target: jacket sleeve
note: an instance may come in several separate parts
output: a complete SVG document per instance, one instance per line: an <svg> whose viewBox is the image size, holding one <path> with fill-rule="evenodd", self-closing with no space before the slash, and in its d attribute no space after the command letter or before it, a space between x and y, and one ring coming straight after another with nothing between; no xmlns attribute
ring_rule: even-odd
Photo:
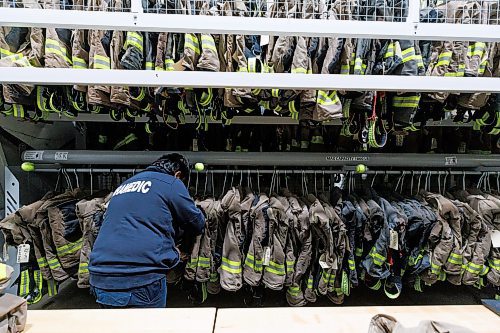
<svg viewBox="0 0 500 333"><path fill-rule="evenodd" d="M174 221L183 230L191 232L195 235L200 235L203 231L205 223L205 219L203 214L196 206L189 194L184 184L180 180L176 180L172 185L172 191L171 191L169 207Z"/></svg>

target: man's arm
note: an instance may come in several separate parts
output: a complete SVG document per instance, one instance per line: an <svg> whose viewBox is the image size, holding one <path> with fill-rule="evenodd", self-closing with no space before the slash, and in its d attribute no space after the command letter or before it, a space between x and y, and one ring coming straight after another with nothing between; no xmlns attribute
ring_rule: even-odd
<svg viewBox="0 0 500 333"><path fill-rule="evenodd" d="M203 231L205 224L205 218L202 212L196 206L193 200L190 196L184 184L179 180L175 180L172 186L172 192L170 196L170 208L174 221L179 227L181 229L188 232L194 236L200 235Z"/></svg>

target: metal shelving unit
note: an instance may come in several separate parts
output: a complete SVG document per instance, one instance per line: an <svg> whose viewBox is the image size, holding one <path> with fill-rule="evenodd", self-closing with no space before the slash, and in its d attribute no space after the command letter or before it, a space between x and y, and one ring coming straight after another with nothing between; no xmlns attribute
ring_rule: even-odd
<svg viewBox="0 0 500 333"><path fill-rule="evenodd" d="M358 38L381 38L433 40L451 40L500 41L500 25L489 25L487 30L481 24L463 24L441 23L437 29L436 24L420 22L420 1L409 1L408 15L403 22L372 22L368 21L288 19L257 17L160 14L144 13L142 7L141 0L131 0L131 12L105 12L91 11L14 8L0 8L0 25L7 26L30 27L53 27L75 29L85 29L155 31L203 33L226 34L279 35L330 37L334 36Z"/></svg>

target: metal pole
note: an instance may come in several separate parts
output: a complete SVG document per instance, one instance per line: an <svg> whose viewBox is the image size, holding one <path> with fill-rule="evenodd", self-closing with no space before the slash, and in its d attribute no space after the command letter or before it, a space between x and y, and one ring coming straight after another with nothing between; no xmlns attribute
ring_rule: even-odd
<svg viewBox="0 0 500 333"><path fill-rule="evenodd" d="M346 170L311 170L289 169L240 169L236 170L222 169L211 169L198 172L205 174L232 174L233 172L236 174L283 174L314 174L318 175L325 174L343 174L352 173L352 171ZM403 173L410 175L414 172L414 174L431 175L464 175L481 175L489 172L474 171L422 171L415 172L410 170L368 170L363 174L384 175L399 175ZM143 169L129 169L83 168L76 168L49 169L36 169L35 172L50 173L57 173L63 170L69 173L121 173L135 173L145 170ZM195 174L198 171L190 171ZM499 172L491 172L490 173L495 174Z"/></svg>
<svg viewBox="0 0 500 333"><path fill-rule="evenodd" d="M269 166L286 167L339 167L354 166L358 164L385 169L395 168L450 168L455 169L462 168L498 168L492 171L500 170L500 155L448 154L401 154L379 153L347 153L343 154L335 153L263 152L179 152L184 155L193 163L200 162L212 166L271 167ZM29 150L22 154L23 161L45 164L76 165L115 165L120 166L131 165L135 166L148 165L167 152L153 151L131 151L127 152L109 151L74 150L70 151L54 150Z"/></svg>

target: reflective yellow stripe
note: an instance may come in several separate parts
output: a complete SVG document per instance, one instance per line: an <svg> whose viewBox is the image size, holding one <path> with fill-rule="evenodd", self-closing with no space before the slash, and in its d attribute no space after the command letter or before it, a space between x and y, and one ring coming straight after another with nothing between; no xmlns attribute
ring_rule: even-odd
<svg viewBox="0 0 500 333"><path fill-rule="evenodd" d="M301 291L299 287L294 286L290 286L287 291L287 293L291 295L292 296L298 296L300 292Z"/></svg>
<svg viewBox="0 0 500 333"><path fill-rule="evenodd" d="M65 255L74 253L80 250L82 246L83 242L83 238L81 238L75 242L69 243L63 246L59 247L56 248L58 256L60 256L60 257Z"/></svg>
<svg viewBox="0 0 500 333"><path fill-rule="evenodd" d="M51 297L57 295L58 291L57 292L57 287L56 282L52 279L51 279L47 281L48 289L48 296Z"/></svg>
<svg viewBox="0 0 500 333"><path fill-rule="evenodd" d="M323 105L333 105L340 102L340 100L337 95L336 91L334 91L328 95L325 91L321 90L318 90L317 97L317 103Z"/></svg>
<svg viewBox="0 0 500 333"><path fill-rule="evenodd" d="M15 54L9 50L1 48L0 49L0 58L2 58L13 55Z"/></svg>
<svg viewBox="0 0 500 333"><path fill-rule="evenodd" d="M401 107L414 108L418 107L420 99L420 96L395 96L393 99L393 104L392 102L393 107Z"/></svg>
<svg viewBox="0 0 500 333"><path fill-rule="evenodd" d="M148 70L153 70L154 68L154 63L152 62L146 62L145 65L145 69Z"/></svg>
<svg viewBox="0 0 500 333"><path fill-rule="evenodd" d="M126 40L123 47L126 48L130 46L134 46L142 52L143 52L143 39L142 35L136 32L132 32L130 31L128 32L127 33Z"/></svg>
<svg viewBox="0 0 500 333"><path fill-rule="evenodd" d="M355 63L354 70L360 70L361 72L363 64L363 60L359 57L355 59Z"/></svg>
<svg viewBox="0 0 500 333"><path fill-rule="evenodd" d="M111 69L111 67L110 58L106 56L102 56L97 54L94 55L94 59L93 68L96 69Z"/></svg>
<svg viewBox="0 0 500 333"><path fill-rule="evenodd" d="M322 274L322 278L323 282L327 284L331 282L335 279L335 274L331 273L330 273L323 271Z"/></svg>
<svg viewBox="0 0 500 333"><path fill-rule="evenodd" d="M241 262L237 261L233 261L228 259L229 258L222 257L221 269L222 269L230 273L237 274L242 273Z"/></svg>
<svg viewBox="0 0 500 333"><path fill-rule="evenodd" d="M277 98L278 96L279 98L279 89L272 89L271 94L272 92L272 96Z"/></svg>
<svg viewBox="0 0 500 333"><path fill-rule="evenodd" d="M422 68L426 67L424 65L423 59L421 55L417 55L415 56L416 58L418 67Z"/></svg>
<svg viewBox="0 0 500 333"><path fill-rule="evenodd" d="M196 54L200 54L199 42L197 37L195 35L191 34L185 34L185 38L184 47L187 48L192 49Z"/></svg>
<svg viewBox="0 0 500 333"><path fill-rule="evenodd" d="M43 268L48 266L49 264L46 258L44 257L37 259L37 261L39 268Z"/></svg>
<svg viewBox="0 0 500 333"><path fill-rule="evenodd" d="M14 117L22 118L26 117L25 116L24 106L19 104L14 104L13 107L13 113Z"/></svg>
<svg viewBox="0 0 500 333"><path fill-rule="evenodd" d="M281 276L284 276L285 274L285 270L284 265L277 264L271 261L270 260L269 266L265 266L265 271Z"/></svg>
<svg viewBox="0 0 500 333"><path fill-rule="evenodd" d="M202 47L203 49L207 49L211 50L216 53L217 53L217 50L215 42L212 36L210 35L201 35Z"/></svg>
<svg viewBox="0 0 500 333"><path fill-rule="evenodd" d="M28 269L24 269L26 270L21 271L20 281L19 288L19 296L21 297L25 297L30 293L29 278L29 273Z"/></svg>
<svg viewBox="0 0 500 333"><path fill-rule="evenodd" d="M450 64L450 60L452 56L452 52L450 51L446 52L443 52L439 55L438 60L437 66L447 66Z"/></svg>
<svg viewBox="0 0 500 333"><path fill-rule="evenodd" d="M433 263L431 263L431 272L436 275L439 275L441 271L441 267Z"/></svg>
<svg viewBox="0 0 500 333"><path fill-rule="evenodd" d="M348 259L349 268L350 270L354 270L356 269L355 262L354 260Z"/></svg>
<svg viewBox="0 0 500 333"><path fill-rule="evenodd" d="M348 65L342 65L341 68L340 74L347 75L345 74L349 74L350 70L350 66Z"/></svg>
<svg viewBox="0 0 500 333"><path fill-rule="evenodd" d="M386 257L376 252L376 248L374 247L373 247L369 254L370 258L371 256L373 260L376 265L381 266L383 265L386 260Z"/></svg>
<svg viewBox="0 0 500 333"><path fill-rule="evenodd" d="M394 42L391 42L389 45L387 50L384 56L384 58L386 58L393 57L394 55Z"/></svg>
<svg viewBox="0 0 500 333"><path fill-rule="evenodd" d="M402 55L403 61L402 59L403 63L404 63L411 60L415 60L416 58L415 53L415 49L413 46L402 51Z"/></svg>
<svg viewBox="0 0 500 333"><path fill-rule="evenodd" d="M165 67L166 71L174 71L174 60L172 59L165 59L164 64L165 62Z"/></svg>
<svg viewBox="0 0 500 333"><path fill-rule="evenodd" d="M198 257L197 266L203 268L209 268L210 266L211 261L210 258L206 257Z"/></svg>
<svg viewBox="0 0 500 333"><path fill-rule="evenodd" d="M48 37L45 41L45 53L48 54L52 54L50 53L56 54L64 58L68 64L72 64L72 60L67 56L69 55L67 49L63 46L57 41L49 38Z"/></svg>
<svg viewBox="0 0 500 333"><path fill-rule="evenodd" d="M245 265L253 269L257 272L262 272L263 265L263 261L262 259L258 260L255 260L255 258L253 255L249 254L248 253L245 259Z"/></svg>
<svg viewBox="0 0 500 333"><path fill-rule="evenodd" d="M307 288L309 289L313 289L313 286L314 282L313 278L309 277L307 283Z"/></svg>
<svg viewBox="0 0 500 333"><path fill-rule="evenodd" d="M292 73L304 74L308 74L310 72L305 68L302 67L292 68Z"/></svg>
<svg viewBox="0 0 500 333"><path fill-rule="evenodd" d="M81 274L85 274L89 273L88 267L88 263L84 262L80 262L79 267L78 273Z"/></svg>
<svg viewBox="0 0 500 333"><path fill-rule="evenodd" d="M73 67L73 68L78 69L86 69L88 68L88 64L87 63L84 59L74 56L72 57Z"/></svg>
<svg viewBox="0 0 500 333"><path fill-rule="evenodd" d="M494 269L498 271L500 271L500 259L490 259L489 261L488 259L489 266Z"/></svg>

